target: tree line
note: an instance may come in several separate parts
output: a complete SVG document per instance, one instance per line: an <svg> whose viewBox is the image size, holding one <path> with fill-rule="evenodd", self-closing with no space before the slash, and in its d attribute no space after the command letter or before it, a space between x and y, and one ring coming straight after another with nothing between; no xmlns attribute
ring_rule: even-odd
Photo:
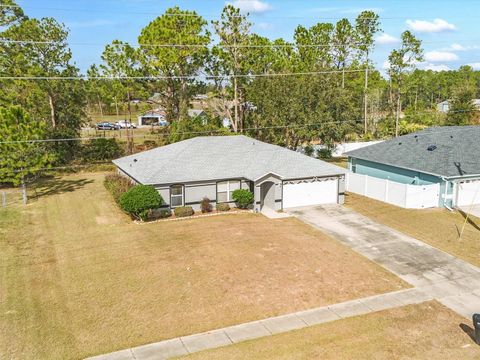
<svg viewBox="0 0 480 360"><path fill-rule="evenodd" d="M437 72L416 69L416 64L424 59L421 41L408 31L402 33L400 46L391 52L386 78L382 75L370 59L375 46L375 38L382 30L379 16L374 11L362 11L354 21L342 19L334 23L320 22L310 27L296 26L291 41L263 37L253 32L250 17L231 5L225 6L218 20L209 22L194 11L173 7L147 24L138 35L138 45L116 40L105 46L100 63L91 65L85 77L76 66L67 40L69 32L65 25L50 17L38 19L28 17L14 0L0 0L0 21L0 75L1 79L0 96L1 117L0 152L0 182L18 181L36 171L28 172L29 161L41 167L75 161L81 152L82 142L65 140L80 137L82 126L87 123L92 112L132 115L132 99L144 100L156 93L171 125L166 129L168 142L178 141L199 133L243 133L259 139L294 149L303 144L317 141L332 146L338 141L379 138L403 134L433 125L473 124L478 116L470 100L478 96L480 73L466 66L457 71ZM187 113L196 94L209 94L205 106L208 122L190 118ZM436 103L451 98L451 111L446 117L434 110ZM59 139L46 143L18 143L22 139ZM224 130L221 122L228 118L230 129Z"/></svg>

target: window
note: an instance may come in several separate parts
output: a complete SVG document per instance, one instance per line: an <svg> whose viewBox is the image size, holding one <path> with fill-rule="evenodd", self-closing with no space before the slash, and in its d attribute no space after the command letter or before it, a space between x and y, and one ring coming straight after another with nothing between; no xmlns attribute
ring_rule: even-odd
<svg viewBox="0 0 480 360"><path fill-rule="evenodd" d="M234 201L232 199L232 195L233 191L240 189L241 185L241 182L237 180L233 180L235 181L226 181L217 183L217 203L222 203Z"/></svg>
<svg viewBox="0 0 480 360"><path fill-rule="evenodd" d="M170 188L170 207L174 208L175 207L180 207L184 205L184 186L182 185L175 185Z"/></svg>

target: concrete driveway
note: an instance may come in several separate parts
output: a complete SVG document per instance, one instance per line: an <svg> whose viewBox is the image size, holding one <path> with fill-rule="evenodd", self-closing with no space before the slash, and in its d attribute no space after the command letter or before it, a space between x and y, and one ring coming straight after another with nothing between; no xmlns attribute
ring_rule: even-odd
<svg viewBox="0 0 480 360"><path fill-rule="evenodd" d="M359 253L379 264L409 283L458 313L470 319L473 313L480 312L480 269L466 262L424 243L371 220L345 207L338 205L321 206L289 209L290 214L332 236Z"/></svg>

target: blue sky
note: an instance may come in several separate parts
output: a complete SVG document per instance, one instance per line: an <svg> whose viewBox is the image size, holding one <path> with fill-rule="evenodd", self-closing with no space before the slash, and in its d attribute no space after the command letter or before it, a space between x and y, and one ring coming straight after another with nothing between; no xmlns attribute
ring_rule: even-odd
<svg viewBox="0 0 480 360"><path fill-rule="evenodd" d="M424 43L426 61L418 67L439 70L455 69L464 64L469 64L480 71L480 33L478 25L480 9L480 1L470 0L380 0L374 1L344 0L295 0L230 0L230 2L250 12L255 32L273 39L281 37L290 41L296 25L310 26L318 22L331 22L343 17L354 19L359 12L365 9L373 10L380 14L383 32L378 38L373 59L379 69L385 66L385 62L391 49L398 45L398 39L402 31L408 29L415 33ZM66 24L70 31L70 42L76 64L84 71L91 63L99 63L103 45L117 39L135 43L140 30L156 17L162 14L166 8L177 5L184 9L194 10L209 20L217 19L226 1L219 0L83 0L71 1L59 0L17 0L29 16L36 17L51 16Z"/></svg>

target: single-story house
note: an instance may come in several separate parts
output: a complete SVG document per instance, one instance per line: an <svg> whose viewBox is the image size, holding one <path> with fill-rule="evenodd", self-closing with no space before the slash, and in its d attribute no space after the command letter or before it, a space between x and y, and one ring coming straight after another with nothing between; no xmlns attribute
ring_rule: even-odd
<svg viewBox="0 0 480 360"><path fill-rule="evenodd" d="M437 104L437 111L441 112L446 113L449 111L450 107L450 100L446 100ZM480 99L472 99L472 102L475 107L479 110L480 110Z"/></svg>
<svg viewBox="0 0 480 360"><path fill-rule="evenodd" d="M164 109L160 108L152 110L151 110L138 117L138 125L141 126L147 126L155 124L156 125L166 126L168 123L166 120L166 113Z"/></svg>
<svg viewBox="0 0 480 360"><path fill-rule="evenodd" d="M254 193L254 211L260 211L265 207L278 211L287 208L333 203L344 203L345 170L341 168L282 147L266 143L244 136L213 136L211 137L197 137L122 158L113 161L120 172L132 179L135 183L154 186L162 196L167 207L192 206L195 210L199 209L201 200L206 197L213 203L228 203L233 206L232 192L238 189L248 189Z"/></svg>
<svg viewBox="0 0 480 360"><path fill-rule="evenodd" d="M423 185L436 184L440 185L439 207L460 207L480 203L480 126L453 126L451 127L435 127L389 140L384 142L348 152L349 167L352 172L404 184Z"/></svg>

